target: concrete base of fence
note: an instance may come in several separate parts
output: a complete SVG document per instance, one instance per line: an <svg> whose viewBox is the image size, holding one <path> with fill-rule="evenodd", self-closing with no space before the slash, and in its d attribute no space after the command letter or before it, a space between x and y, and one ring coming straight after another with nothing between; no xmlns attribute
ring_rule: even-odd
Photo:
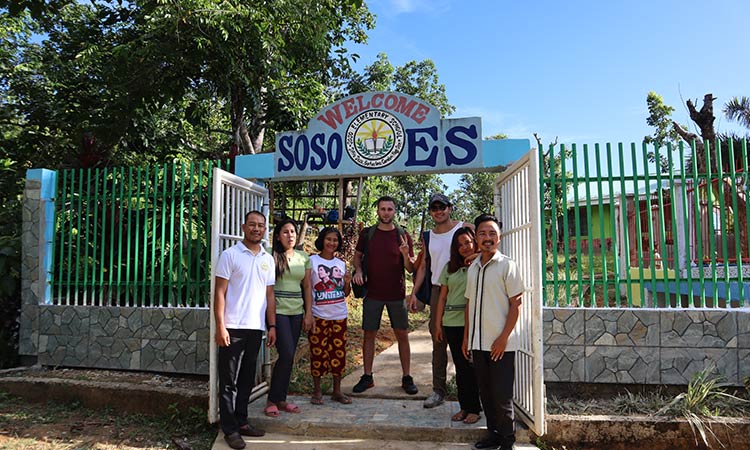
<svg viewBox="0 0 750 450"><path fill-rule="evenodd" d="M32 356L36 355L40 364L54 366L83 367L194 374L209 374L209 309L58 306L23 306L22 321L30 322L22 329L34 331L20 335L20 349L22 355Z"/></svg>
<svg viewBox="0 0 750 450"><path fill-rule="evenodd" d="M684 310L545 308L543 313L544 321L544 379L549 382L575 382L631 384L686 385L695 373L707 367L714 367L730 384L740 386L750 375L750 310Z"/></svg>

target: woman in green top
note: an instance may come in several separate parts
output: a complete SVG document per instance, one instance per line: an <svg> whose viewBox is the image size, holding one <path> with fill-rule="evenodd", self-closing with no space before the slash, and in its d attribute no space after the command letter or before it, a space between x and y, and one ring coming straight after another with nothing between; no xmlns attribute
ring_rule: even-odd
<svg viewBox="0 0 750 450"><path fill-rule="evenodd" d="M272 372L270 389L264 413L270 417L278 417L280 411L300 413L299 406L286 401L294 357L301 330L309 331L313 323L310 282L311 264L307 254L294 248L297 242L297 224L291 219L284 219L275 226L273 233L273 256L275 260L276 278L274 289L276 300L276 346L278 357Z"/></svg>
<svg viewBox="0 0 750 450"><path fill-rule="evenodd" d="M470 361L465 358L462 348L464 333L466 306L465 291L466 287L467 267L476 256L474 233L472 229L466 227L456 230L451 241L450 260L444 267L437 283L441 286L434 317L442 317L442 327L436 327L435 338L439 343L445 338L448 343L455 367L459 403L461 410L451 417L453 421L462 421L468 424L476 423L480 418L481 407L477 382Z"/></svg>

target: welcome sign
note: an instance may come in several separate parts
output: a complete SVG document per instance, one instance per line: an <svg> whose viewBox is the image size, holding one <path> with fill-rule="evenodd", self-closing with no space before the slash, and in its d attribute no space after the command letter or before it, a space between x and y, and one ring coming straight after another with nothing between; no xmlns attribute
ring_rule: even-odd
<svg viewBox="0 0 750 450"><path fill-rule="evenodd" d="M369 92L352 95L326 107L311 119L306 130L277 133L274 157L274 177L291 179L329 177L358 174L387 174L430 171L463 172L482 167L481 118L441 119L437 108L413 96L394 92Z"/></svg>

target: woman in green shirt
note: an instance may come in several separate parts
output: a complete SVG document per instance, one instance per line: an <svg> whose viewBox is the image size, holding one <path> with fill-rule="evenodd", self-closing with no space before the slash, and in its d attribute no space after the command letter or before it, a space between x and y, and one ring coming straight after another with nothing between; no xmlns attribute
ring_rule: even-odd
<svg viewBox="0 0 750 450"><path fill-rule="evenodd" d="M280 411L300 413L299 406L286 401L294 357L301 330L309 331L313 323L311 304L311 290L310 286L311 266L309 256L303 251L295 250L297 239L297 229L295 221L291 219L284 219L275 226L272 241L276 272L274 291L276 299L276 346L278 357L273 369L265 414L270 417L278 417Z"/></svg>
<svg viewBox="0 0 750 450"><path fill-rule="evenodd" d="M468 424L476 423L480 418L481 407L476 379L470 361L465 358L462 348L464 334L466 303L465 293L466 287L467 268L476 256L476 247L473 230L467 227L456 230L451 241L450 260L444 267L437 283L441 286L434 317L442 318L442 327L438 326L435 331L435 338L439 343L445 338L448 343L455 367L459 403L461 410L451 417L453 421L462 421Z"/></svg>

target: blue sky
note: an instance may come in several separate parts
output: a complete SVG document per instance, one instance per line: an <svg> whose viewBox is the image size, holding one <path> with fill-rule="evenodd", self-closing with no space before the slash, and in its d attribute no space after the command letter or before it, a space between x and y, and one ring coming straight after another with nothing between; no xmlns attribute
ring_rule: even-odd
<svg viewBox="0 0 750 450"><path fill-rule="evenodd" d="M371 63L379 52L385 52L395 66L413 60L432 59L437 66L441 82L445 84L449 100L457 107L455 117L481 116L484 136L502 132L513 138L528 138L534 144L533 132L538 132L546 144L558 135L560 143L639 142L652 131L646 124L647 111L645 99L649 91L657 91L675 110L674 116L680 123L691 124L683 100L697 99L700 108L704 94L711 92L716 98L717 129L721 131L740 130L720 114L720 107L733 96L750 95L750 60L747 56L749 40L750 3L746 0L719 0L712 2L693 0L568 1L444 0L372 0L367 2L371 11L377 15L376 28L372 31L367 45L352 48L362 57L356 66L360 68Z"/></svg>

